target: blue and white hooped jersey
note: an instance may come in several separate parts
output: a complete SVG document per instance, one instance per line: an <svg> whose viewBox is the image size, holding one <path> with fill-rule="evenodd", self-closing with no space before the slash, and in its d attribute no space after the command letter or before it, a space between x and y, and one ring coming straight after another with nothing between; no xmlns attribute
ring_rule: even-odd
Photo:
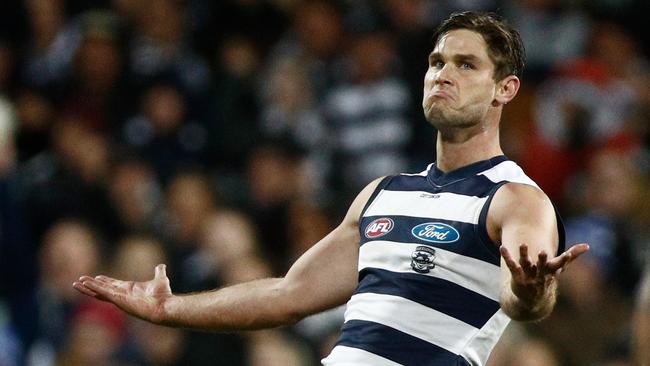
<svg viewBox="0 0 650 366"><path fill-rule="evenodd" d="M538 187L517 164L501 155L491 159L477 162L445 174L432 164L421 174L403 174L385 178L370 198L360 218L359 284L348 303L341 335L331 354L322 361L325 366L420 366L483 365L510 320L500 308L500 258L498 247L490 240L486 228L488 206L497 189L510 181ZM558 252L564 251L564 230L558 215L560 246Z"/></svg>

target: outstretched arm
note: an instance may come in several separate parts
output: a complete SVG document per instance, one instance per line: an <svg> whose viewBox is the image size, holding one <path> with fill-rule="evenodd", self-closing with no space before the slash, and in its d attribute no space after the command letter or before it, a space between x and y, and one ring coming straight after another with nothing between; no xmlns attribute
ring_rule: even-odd
<svg viewBox="0 0 650 366"><path fill-rule="evenodd" d="M530 321L539 320L549 315L555 306L558 275L569 263L588 250L588 244L578 244L573 246L559 256L555 256L558 246L558 226L554 209L547 196L538 189L527 185L510 183L497 190L488 214L488 231L493 239L500 244L501 262L501 294L500 301L502 309L514 320Z"/></svg>
<svg viewBox="0 0 650 366"><path fill-rule="evenodd" d="M259 280L211 291L185 295L173 295L163 265L156 266L154 279L147 282L122 281L103 276L92 277L83 276L73 285L78 291L101 300L111 302L131 315L158 324L196 329L219 331L258 329L291 324L308 315L345 303L352 294L357 282L358 245L359 241L358 219L363 207L380 180L378 179L367 186L355 199L341 224L296 261L285 277Z"/></svg>

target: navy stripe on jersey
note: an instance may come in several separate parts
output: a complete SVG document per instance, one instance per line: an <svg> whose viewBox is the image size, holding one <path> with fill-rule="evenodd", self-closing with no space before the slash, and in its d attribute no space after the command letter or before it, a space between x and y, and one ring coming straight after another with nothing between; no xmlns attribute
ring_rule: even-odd
<svg viewBox="0 0 650 366"><path fill-rule="evenodd" d="M431 166L428 172L428 178L434 186L447 186L476 175L492 168L509 159L505 155L500 155L489 159L476 162L449 172L444 172L437 168L435 164Z"/></svg>
<svg viewBox="0 0 650 366"><path fill-rule="evenodd" d="M419 177L407 176L403 175L399 175L394 177L390 184L384 189L395 191L421 191L433 193L446 192L470 196L483 197L487 196L489 191L496 184L483 175L477 175L457 182L463 184L450 184L443 187L435 187L425 176Z"/></svg>
<svg viewBox="0 0 650 366"><path fill-rule="evenodd" d="M365 268L360 273L360 283L355 293L373 293L399 296L413 301L455 318L477 328L481 328L500 308L499 303L456 284L436 277L424 276L414 273L397 273L375 268Z"/></svg>
<svg viewBox="0 0 650 366"><path fill-rule="evenodd" d="M496 191L504 185L508 183L504 181L497 184L490 190L489 194L490 196L483 207L480 214L477 230L482 243L490 248L497 248L496 244L491 239L487 231L487 217L490 205ZM555 205L553 205L557 224L558 238L558 247L556 255L562 254L565 250L566 246L565 233L565 229L563 221ZM500 256L497 249L496 253Z"/></svg>
<svg viewBox="0 0 650 366"><path fill-rule="evenodd" d="M358 320L352 320L345 323L342 328L342 335L337 344L350 347L359 348L406 366L441 365L454 365L471 366L461 357L433 344L386 326L376 323Z"/></svg>
<svg viewBox="0 0 650 366"><path fill-rule="evenodd" d="M390 232L382 236L380 240L415 243L443 249L459 254L467 256L499 266L500 264L500 256L498 248L493 245L478 245L472 239L476 237L477 226L473 224L455 221L440 219L410 217L404 216L386 216L394 221L394 227ZM417 238L411 234L411 230L417 225L429 222L439 222L447 224L459 231L460 237L458 241L450 243L437 243L427 242ZM364 217L361 221L361 230L360 246L378 238L367 238L365 235L365 230L370 223L374 220L385 216L373 216L369 217ZM467 238L472 238L469 240L464 240Z"/></svg>

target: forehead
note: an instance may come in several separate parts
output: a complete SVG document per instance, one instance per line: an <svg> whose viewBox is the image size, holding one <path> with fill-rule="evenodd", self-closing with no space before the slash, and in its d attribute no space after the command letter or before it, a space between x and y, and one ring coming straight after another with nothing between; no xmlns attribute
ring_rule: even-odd
<svg viewBox="0 0 650 366"><path fill-rule="evenodd" d="M438 53L444 56L451 56L459 54L466 55L472 55L481 59L489 60L487 49L488 47L482 35L476 32L465 29L459 29L455 30L452 30L440 36L433 50L433 53Z"/></svg>

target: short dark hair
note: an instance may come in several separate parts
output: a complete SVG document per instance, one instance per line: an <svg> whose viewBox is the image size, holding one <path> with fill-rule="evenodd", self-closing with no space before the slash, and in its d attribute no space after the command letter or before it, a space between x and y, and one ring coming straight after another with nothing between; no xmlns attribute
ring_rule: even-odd
<svg viewBox="0 0 650 366"><path fill-rule="evenodd" d="M522 76L525 63L525 49L519 32L508 24L505 20L495 13L483 13L468 11L452 13L447 19L442 22L433 35L433 43L434 47L442 36L450 31L458 29L466 29L481 34L488 46L488 55L495 66L494 77L495 80L500 80L509 75Z"/></svg>

